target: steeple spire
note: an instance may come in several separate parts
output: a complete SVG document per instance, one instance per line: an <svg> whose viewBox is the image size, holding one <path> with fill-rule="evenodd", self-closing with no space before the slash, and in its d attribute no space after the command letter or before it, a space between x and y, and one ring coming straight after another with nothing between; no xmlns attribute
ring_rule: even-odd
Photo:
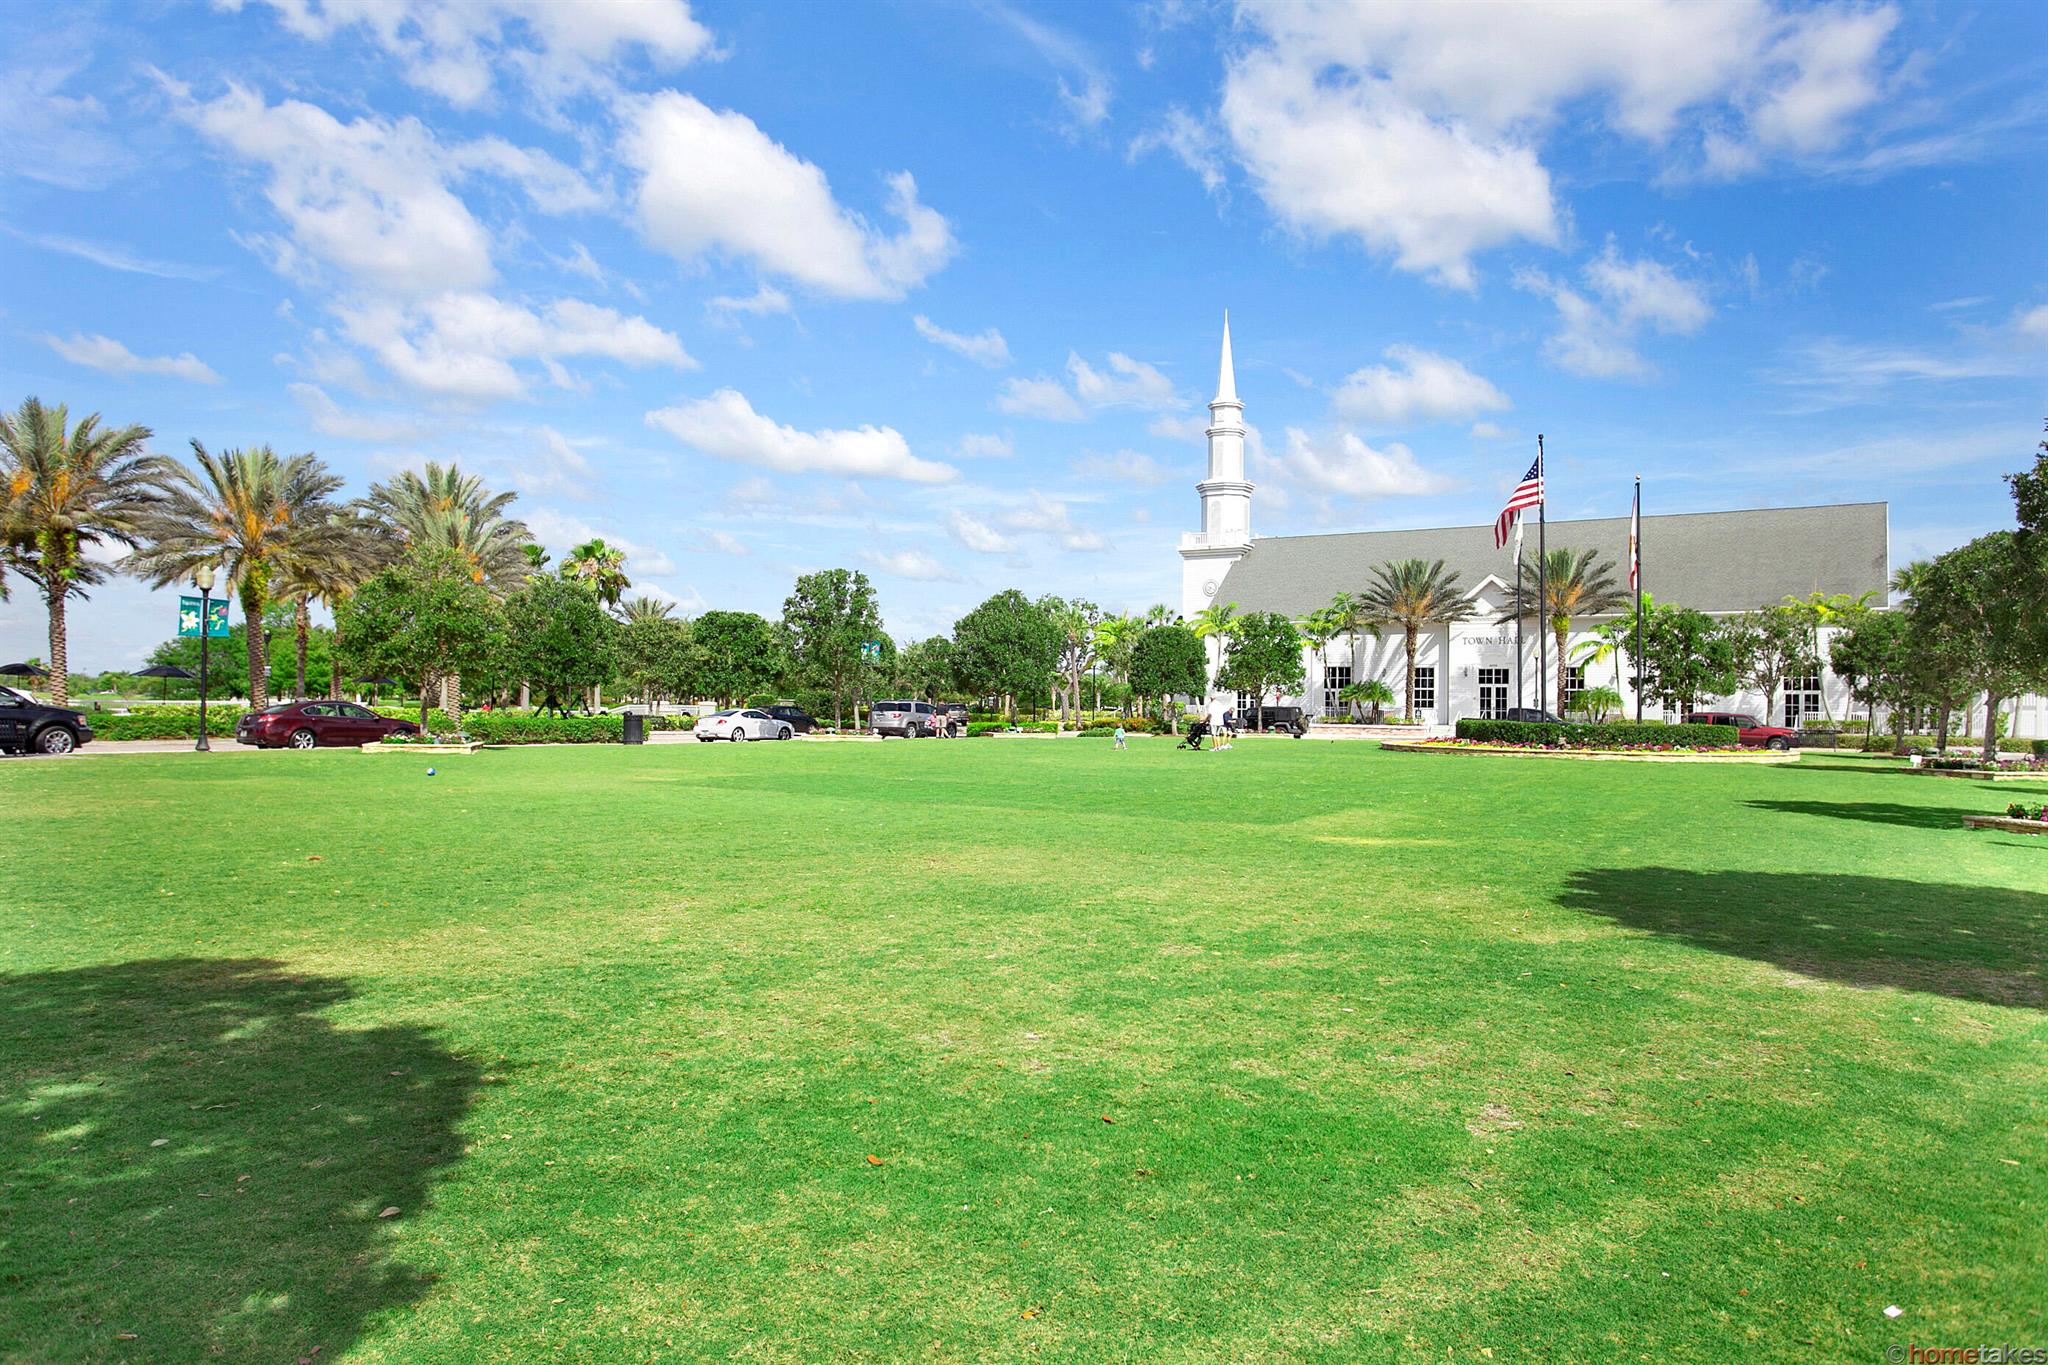
<svg viewBox="0 0 2048 1365"><path fill-rule="evenodd" d="M1224 318L1218 388L1215 402L1237 402L1227 308Z"/></svg>

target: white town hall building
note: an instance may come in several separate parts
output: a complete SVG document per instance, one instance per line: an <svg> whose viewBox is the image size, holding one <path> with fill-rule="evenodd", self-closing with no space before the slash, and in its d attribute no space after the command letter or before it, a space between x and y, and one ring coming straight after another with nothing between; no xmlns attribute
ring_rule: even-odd
<svg viewBox="0 0 2048 1365"><path fill-rule="evenodd" d="M1516 631L1508 623L1514 596L1512 552L1495 549L1491 525L1255 538L1250 521L1254 486L1246 476L1244 406L1237 395L1228 323L1225 319L1217 394L1210 406L1207 477L1199 482L1201 528L1181 537L1181 617L1188 622L1213 602L1233 603L1240 613L1279 612L1297 621L1328 604L1339 590L1363 591L1379 565L1406 559L1442 560L1468 595L1469 608L1460 620L1422 632L1414 697L1417 720L1443 726L1465 717L1494 716L1515 705ZM1655 598L1726 617L1819 592L1886 602L1889 578L1888 504L1875 502L1651 516L1642 519L1643 587ZM1380 678L1405 703L1404 646L1399 630L1362 638L1357 660L1346 637L1305 653L1306 696L1266 697L1268 703L1302 705L1311 715L1343 713L1337 693L1352 682ZM1859 717L1845 684L1825 668L1819 676L1786 680L1772 699L1750 692L1700 705L1755 714L1773 724ZM1628 517L1549 521L1548 546L1600 552L1626 578ZM1611 616L1574 620L1566 660L1576 686L1613 687L1632 716L1635 702L1626 664L1572 665L1578 645ZM1531 617L1524 630L1524 705L1554 707L1556 659L1549 660L1551 686L1537 682L1537 622ZM2048 701L2031 696L2010 702L2009 735L2048 736ZM1973 710L1970 729L1981 734L1981 700ZM1662 715L1653 702L1645 704L1646 719Z"/></svg>

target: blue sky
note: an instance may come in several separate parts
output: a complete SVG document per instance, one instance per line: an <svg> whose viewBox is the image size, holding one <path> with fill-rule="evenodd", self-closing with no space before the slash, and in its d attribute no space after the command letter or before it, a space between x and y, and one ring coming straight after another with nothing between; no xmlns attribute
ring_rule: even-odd
<svg viewBox="0 0 2048 1365"><path fill-rule="evenodd" d="M1639 471L1650 511L1888 499L1895 561L1940 550L2008 519L1999 476L2029 455L2048 404L2046 10L2032 5L1142 5L1138 6L581 4L247 0L8 9L0 19L0 250L4 389L154 428L158 450L257 443L321 453L357 490L400 466L452 458L521 493L519 510L554 549L596 532L627 547L637 584L685 604L776 612L795 572L841 564L869 571L900 639L939 631L987 593L1012 585L1133 609L1176 595L1178 534L1194 527L1221 313L1230 308L1260 534L1487 522L1545 432L1555 515L1620 514ZM172 628L173 597L117 581L72 611L72 658L90 669L134 664ZM44 653L41 607L21 582L0 610L0 656Z"/></svg>

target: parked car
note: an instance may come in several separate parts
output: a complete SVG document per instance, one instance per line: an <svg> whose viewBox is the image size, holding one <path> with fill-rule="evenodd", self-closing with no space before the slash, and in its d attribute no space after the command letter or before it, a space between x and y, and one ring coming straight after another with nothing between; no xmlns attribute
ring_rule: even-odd
<svg viewBox="0 0 2048 1365"><path fill-rule="evenodd" d="M1509 707L1501 713L1500 719L1511 721L1543 723L1563 723L1562 718L1539 707Z"/></svg>
<svg viewBox="0 0 2048 1365"><path fill-rule="evenodd" d="M281 703L253 712L246 712L237 720L236 742L261 748L287 747L297 749L357 745L378 742L391 735L417 736L421 730L415 722L385 717L358 703L328 700Z"/></svg>
<svg viewBox="0 0 2048 1365"><path fill-rule="evenodd" d="M964 735L971 720L970 709L966 703L958 702L946 703L936 703L936 711L948 728L950 733L957 735Z"/></svg>
<svg viewBox="0 0 2048 1365"><path fill-rule="evenodd" d="M877 700L870 708L870 729L877 735L894 735L911 738L928 737L947 722L931 703L914 700Z"/></svg>
<svg viewBox="0 0 2048 1365"><path fill-rule="evenodd" d="M1797 732L1787 727L1767 725L1753 715L1742 713L1714 712L1696 712L1685 715L1686 724L1726 725L1737 727L1741 745L1745 747L1759 747L1775 750L1788 750L1797 740Z"/></svg>
<svg viewBox="0 0 2048 1365"><path fill-rule="evenodd" d="M1263 707L1254 706L1237 711L1238 724L1248 731L1256 727L1266 732L1278 732L1292 734L1295 738L1305 737L1310 724L1303 708L1295 706L1267 705Z"/></svg>
<svg viewBox="0 0 2048 1365"><path fill-rule="evenodd" d="M759 739L788 740L794 738L795 730L789 722L776 718L761 708L719 710L696 722L692 732L701 743L721 739L742 742Z"/></svg>
<svg viewBox="0 0 2048 1365"><path fill-rule="evenodd" d="M790 726L796 734L810 734L816 727L816 721L811 715L799 707L791 705L774 705L758 708L769 716Z"/></svg>
<svg viewBox="0 0 2048 1365"><path fill-rule="evenodd" d="M92 740L93 733L82 711L37 702L31 695L0 685L0 752L15 753L34 752L48 754L65 754Z"/></svg>

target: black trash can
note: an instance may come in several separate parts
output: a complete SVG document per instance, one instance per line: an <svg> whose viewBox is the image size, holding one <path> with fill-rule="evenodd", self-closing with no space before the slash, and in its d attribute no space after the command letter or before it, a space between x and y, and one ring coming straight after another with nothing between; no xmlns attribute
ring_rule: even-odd
<svg viewBox="0 0 2048 1365"><path fill-rule="evenodd" d="M645 728L644 717L638 713L628 712L623 715L622 743L636 745L645 743Z"/></svg>

